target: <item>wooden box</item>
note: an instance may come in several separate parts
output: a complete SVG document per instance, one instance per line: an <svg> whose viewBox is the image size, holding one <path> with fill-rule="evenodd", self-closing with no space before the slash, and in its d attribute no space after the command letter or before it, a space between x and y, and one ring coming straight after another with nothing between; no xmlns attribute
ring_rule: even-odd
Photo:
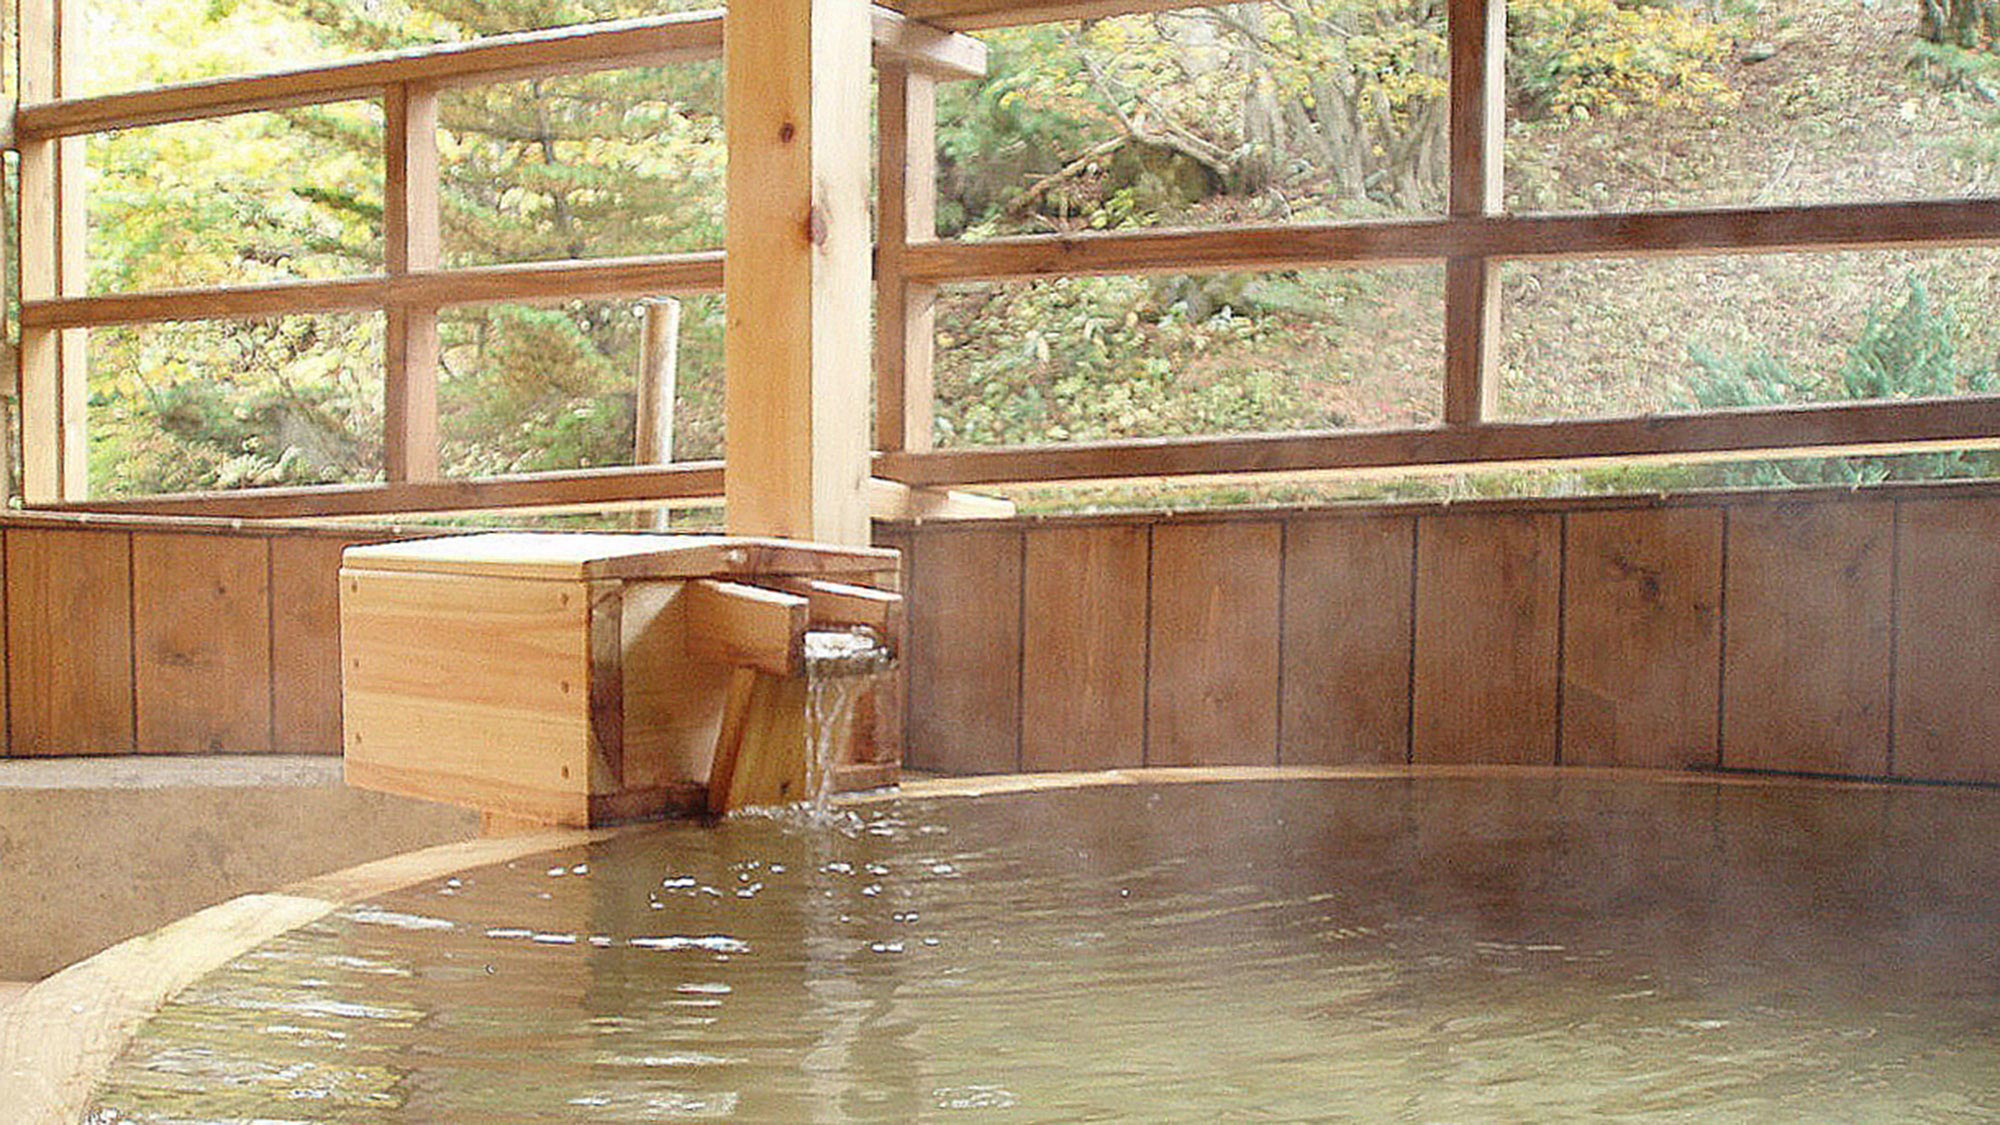
<svg viewBox="0 0 2000 1125"><path fill-rule="evenodd" d="M894 585L899 557L892 551L710 536L503 533L439 538L349 548L341 572L341 637L346 778L353 786L479 808L495 818L578 827L701 808L731 675L742 666L794 671L808 619L842 617L820 591L873 592L846 583Z"/></svg>

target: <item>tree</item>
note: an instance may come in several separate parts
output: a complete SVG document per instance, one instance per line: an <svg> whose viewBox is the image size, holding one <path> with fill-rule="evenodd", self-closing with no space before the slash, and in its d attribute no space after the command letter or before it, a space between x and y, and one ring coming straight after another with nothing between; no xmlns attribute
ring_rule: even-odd
<svg viewBox="0 0 2000 1125"><path fill-rule="evenodd" d="M560 259L718 247L721 243L723 158L718 65L613 72L452 90L442 103L443 203L448 265ZM93 163L107 173L92 202L98 289L118 290L334 276L381 269L380 111L362 102L111 134L94 145ZM380 474L380 318L336 315L250 324L206 323L93 333L97 485L110 492L371 478ZM475 474L629 461L638 322L626 303L593 302L562 307L446 310L441 398L447 472ZM173 81L244 69L272 56L329 58L654 11L663 5L619 1L347 4L341 0L148 0L131 19L169 32L133 56L150 60L140 82ZM683 326L681 440L686 457L713 455L720 446L720 305L707 300L691 302ZM199 60L159 48L167 39L204 44ZM304 341L303 351L270 342Z"/></svg>
<svg viewBox="0 0 2000 1125"><path fill-rule="evenodd" d="M1968 50L2000 50L2000 0L1919 0L1919 35L1928 42Z"/></svg>

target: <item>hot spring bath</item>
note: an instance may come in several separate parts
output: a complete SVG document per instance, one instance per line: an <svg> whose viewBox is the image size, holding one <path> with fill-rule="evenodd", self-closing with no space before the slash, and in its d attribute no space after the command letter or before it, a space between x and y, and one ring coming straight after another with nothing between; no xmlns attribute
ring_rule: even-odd
<svg viewBox="0 0 2000 1125"><path fill-rule="evenodd" d="M1558 1118L1761 1120L1987 1119L2000 1106L2000 795L1982 791L1465 770L1174 782L1163 772L959 800L922 794L847 806L833 826L752 815L719 826L664 825L432 879L353 904L251 949L173 998L124 1049L95 1097L97 1122L267 1121L1028 1120L1544 1120Z"/></svg>

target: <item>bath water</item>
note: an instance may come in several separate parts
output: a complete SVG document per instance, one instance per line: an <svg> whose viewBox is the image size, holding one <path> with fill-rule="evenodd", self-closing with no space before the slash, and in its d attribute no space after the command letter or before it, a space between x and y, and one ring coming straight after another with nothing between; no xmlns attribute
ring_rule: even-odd
<svg viewBox="0 0 2000 1125"><path fill-rule="evenodd" d="M784 816L734 817L718 827L666 826L433 881L344 910L250 952L180 994L142 1028L97 1098L96 1122L1089 1121L1981 1121L2000 1113L2000 795L1973 791L1667 783L1578 776L1549 778L1138 785L955 800L905 799L844 809L819 825Z"/></svg>

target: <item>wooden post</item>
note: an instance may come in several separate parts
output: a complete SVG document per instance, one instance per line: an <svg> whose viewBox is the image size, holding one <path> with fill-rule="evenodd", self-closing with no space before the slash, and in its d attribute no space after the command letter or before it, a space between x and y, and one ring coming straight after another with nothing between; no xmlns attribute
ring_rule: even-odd
<svg viewBox="0 0 2000 1125"><path fill-rule="evenodd" d="M726 116L729 147L726 294L726 523L733 533L803 537L839 544L866 544L870 531L867 483L870 475L868 426L870 235L867 197L871 15L868 0L762 0L725 9Z"/></svg>
<svg viewBox="0 0 2000 1125"><path fill-rule="evenodd" d="M15 452L12 426L13 406L20 392L20 374L17 351L8 350L0 360L0 371L5 371L7 382L0 392L0 510L6 507L14 493L13 461ZM12 217L17 213L10 209L4 174L0 174L0 237L0 276L5 276L8 265L6 258L8 234L19 226ZM12 116L9 107L13 104L6 86L6 75L0 72L0 114L6 114L6 142L0 149L13 146ZM7 312L4 301L0 301L0 350L10 337L6 329ZM6 733L0 730L0 754L6 750ZM4 669L0 669L0 690L4 690ZM5 20L4 10L0 10L0 22ZM0 701L0 711L4 711L4 703Z"/></svg>
<svg viewBox="0 0 2000 1125"><path fill-rule="evenodd" d="M667 464L673 461L673 449L681 302L674 298L660 298L644 301L644 330L637 392L634 464ZM639 513L639 526L661 531L671 530L670 511L663 506L650 513Z"/></svg>
<svg viewBox="0 0 2000 1125"><path fill-rule="evenodd" d="M439 267L442 259L439 197L438 100L436 89L408 83L389 86L385 92L384 271L391 279ZM437 394L439 352L437 307L394 304L385 311L385 473L390 482L432 481L439 477Z"/></svg>
<svg viewBox="0 0 2000 1125"><path fill-rule="evenodd" d="M645 322L637 400L637 416L635 430L635 464L667 464L673 461L673 429L677 388L678 345L682 307L679 299L661 298L644 301Z"/></svg>
<svg viewBox="0 0 2000 1125"><path fill-rule="evenodd" d="M906 248L910 243L936 240L936 80L911 71L906 64L885 62L878 67L878 200L876 328L876 448L924 453L932 448L933 374L936 287L906 281Z"/></svg>
<svg viewBox="0 0 2000 1125"><path fill-rule="evenodd" d="M1501 0L1450 0L1448 17L1451 46L1450 107L1450 214L1457 217L1497 214L1502 210L1503 186L1505 5ZM1499 332L1499 261L1481 257L1453 257L1447 261L1444 419L1447 425L1472 425L1490 420L1496 411L1499 390L1495 359Z"/></svg>
<svg viewBox="0 0 2000 1125"><path fill-rule="evenodd" d="M17 362L22 426L23 496L30 503L86 500L88 488L87 407L87 333L81 329L23 328ZM20 146L20 296L26 301L87 293L84 187L85 137L26 142ZM78 0L20 0L18 31L20 99L23 105L55 100L64 95L67 73L73 69L82 36L65 25L79 22Z"/></svg>

